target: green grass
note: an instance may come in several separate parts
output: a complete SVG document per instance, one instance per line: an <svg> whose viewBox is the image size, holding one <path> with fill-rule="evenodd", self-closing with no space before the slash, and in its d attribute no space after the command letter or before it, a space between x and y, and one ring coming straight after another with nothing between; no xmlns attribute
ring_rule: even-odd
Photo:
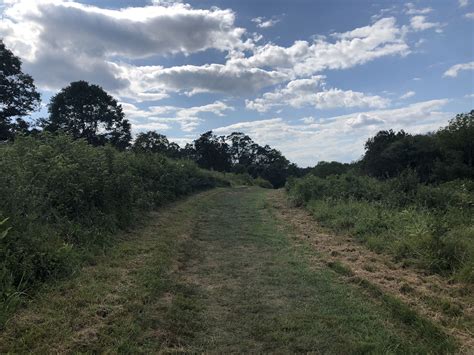
<svg viewBox="0 0 474 355"><path fill-rule="evenodd" d="M310 200L305 206L322 226L338 233L351 234L364 243L372 250L378 252L383 252L393 255L395 260L402 261L407 265L411 264L429 271L456 278L468 282L473 282L474 228L467 223L472 218L466 210L449 210L439 215L427 210L422 210L415 208L392 208L380 203L350 200Z"/></svg>
<svg viewBox="0 0 474 355"><path fill-rule="evenodd" d="M94 352L147 353L175 351L186 352L251 352L382 353L445 353L454 351L452 340L427 321L419 317L400 302L372 289L368 291L346 281L347 276L339 276L340 268L321 266L312 262L313 254L309 248L293 243L285 230L279 227L266 200L266 191L259 188L217 189L197 195L167 208L151 219L148 224L128 237L108 254L96 260L96 265L86 268L72 280L46 285L24 310L17 313L0 336L0 352Z"/></svg>

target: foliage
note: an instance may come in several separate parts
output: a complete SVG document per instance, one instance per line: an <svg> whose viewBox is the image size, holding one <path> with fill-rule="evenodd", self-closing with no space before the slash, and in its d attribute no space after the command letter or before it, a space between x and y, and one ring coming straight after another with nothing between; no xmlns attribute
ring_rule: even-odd
<svg viewBox="0 0 474 355"><path fill-rule="evenodd" d="M16 132L23 132L28 130L28 123L21 118L26 116L37 109L40 103L40 95L37 91L31 76L22 72L21 67L21 60L5 47L4 43L0 39L0 135L0 141L11 140L14 136Z"/></svg>
<svg viewBox="0 0 474 355"><path fill-rule="evenodd" d="M327 177L331 175L337 175L342 174L347 172L353 168L352 164L336 162L336 161L327 162L325 161L321 161L311 170L311 174L315 176L323 178Z"/></svg>
<svg viewBox="0 0 474 355"><path fill-rule="evenodd" d="M108 94L99 86L90 84L84 81L78 81L72 83L68 86L52 97L48 109L50 114L49 118L42 120L41 124L46 131L55 132L64 132L77 139L83 138L89 143L95 146L104 145L108 143L119 149L124 149L128 146L131 139L130 124L128 120L124 119L124 114L121 107L113 97Z"/></svg>
<svg viewBox="0 0 474 355"><path fill-rule="evenodd" d="M439 182L474 177L474 110L468 113L460 114L450 121L448 125L434 134L420 135L411 135L401 131L396 133L392 130L379 132L365 143L366 152L361 162L364 172L371 176L381 179L393 178L400 175L404 170L409 169L416 171L419 180L425 182Z"/></svg>
<svg viewBox="0 0 474 355"><path fill-rule="evenodd" d="M415 172L409 170L402 173L399 177L383 181L371 177L348 174L330 176L325 179L310 175L300 179L293 179L287 185L291 198L298 204L306 206L323 225L340 232L350 232L374 250L387 252L408 263L413 263L430 271L445 274L452 274L467 281L473 282L474 246L473 222L474 204L474 182L470 180L458 180L434 186L419 183Z"/></svg>
<svg viewBox="0 0 474 355"><path fill-rule="evenodd" d="M248 136L239 132L234 132L227 136L216 136L210 131L203 134L195 141L193 145L187 145L183 151L182 155L194 160L202 167L208 169L213 169L219 171L231 171L239 174L244 173L248 173L254 178L259 177L270 182L271 185L277 188L284 186L287 176L300 174L299 168L291 164L278 150L274 149L267 145L262 147L256 143Z"/></svg>
<svg viewBox="0 0 474 355"><path fill-rule="evenodd" d="M8 225L10 229L7 235L3 229L6 221L0 227L0 286L0 300L4 301L14 293L31 287L49 278L69 274L79 264L82 254L87 250L99 250L113 241L109 238L113 231L130 227L142 211L151 209L197 190L229 184L223 177L217 177L200 169L191 161L173 161L159 154L148 155L131 152L120 152L109 146L94 147L83 140L74 140L68 136L44 133L36 137L19 137L11 144L0 146L0 216L9 216Z"/></svg>
<svg viewBox="0 0 474 355"><path fill-rule="evenodd" d="M158 133L154 131L150 131L144 132L138 134L135 139L133 144L132 149L133 150L140 153L160 153L167 156L171 158L178 158L181 156L180 149L179 145L173 142L169 142L166 136Z"/></svg>
<svg viewBox="0 0 474 355"><path fill-rule="evenodd" d="M207 169L211 169L219 171L230 171L231 164L228 152L228 147L224 137L220 137L213 135L212 131L208 131L200 136L197 140L194 141L194 153L196 161L200 167Z"/></svg>

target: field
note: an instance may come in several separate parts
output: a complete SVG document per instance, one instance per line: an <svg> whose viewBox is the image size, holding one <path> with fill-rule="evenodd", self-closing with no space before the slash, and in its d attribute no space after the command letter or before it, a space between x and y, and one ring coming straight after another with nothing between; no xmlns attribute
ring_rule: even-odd
<svg viewBox="0 0 474 355"><path fill-rule="evenodd" d="M314 246L324 235L310 218L303 230L297 224L304 210L291 208L281 190L267 190L255 187L216 188L184 199L151 214L135 231L120 234L118 243L69 279L44 284L34 297L8 321L0 337L0 352L168 352L173 351L270 352L379 353L447 353L465 349L469 344L460 331L421 313L417 307L410 306L362 275L355 277L351 268ZM464 319L459 313L451 318Z"/></svg>

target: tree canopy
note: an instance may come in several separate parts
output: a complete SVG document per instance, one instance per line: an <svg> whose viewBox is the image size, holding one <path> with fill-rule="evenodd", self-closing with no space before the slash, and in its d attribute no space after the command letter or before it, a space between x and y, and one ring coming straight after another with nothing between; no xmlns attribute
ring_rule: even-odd
<svg viewBox="0 0 474 355"><path fill-rule="evenodd" d="M15 132L28 130L29 124L21 118L26 116L39 108L40 102L40 96L34 84L33 78L29 75L22 72L22 61L17 57L4 45L3 41L0 40L0 141L10 140L14 137Z"/></svg>
<svg viewBox="0 0 474 355"><path fill-rule="evenodd" d="M165 135L153 131L138 133L131 148L136 152L147 153L161 153L168 156L172 158L179 158L181 154L179 145L173 142L169 142L169 141Z"/></svg>
<svg viewBox="0 0 474 355"><path fill-rule="evenodd" d="M72 83L57 94L51 98L48 108L49 113L49 117L41 122L45 130L54 132L58 131L62 131L70 135L76 139L82 138L92 145L99 146L109 143L119 149L124 149L129 146L131 138L131 126L128 120L124 119L124 114L121 107L113 97L103 90L100 86L91 84L85 81L78 81Z"/></svg>

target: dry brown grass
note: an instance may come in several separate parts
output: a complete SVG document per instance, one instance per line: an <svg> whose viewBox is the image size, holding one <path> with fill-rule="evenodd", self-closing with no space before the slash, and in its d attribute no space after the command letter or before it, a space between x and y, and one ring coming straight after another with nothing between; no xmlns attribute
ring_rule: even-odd
<svg viewBox="0 0 474 355"><path fill-rule="evenodd" d="M284 190L275 190L268 194L270 203L274 208L276 216L292 229L294 236L306 242L323 258L318 260L327 263L339 262L351 270L355 279L364 279L375 285L385 292L401 300L411 307L441 326L448 334L452 334L462 345L461 351L467 353L474 352L474 303L472 286L460 283L456 283L437 275L429 275L420 270L394 262L390 256L375 253L355 241L352 237L331 234L324 230L307 210L292 206L288 199Z"/></svg>

